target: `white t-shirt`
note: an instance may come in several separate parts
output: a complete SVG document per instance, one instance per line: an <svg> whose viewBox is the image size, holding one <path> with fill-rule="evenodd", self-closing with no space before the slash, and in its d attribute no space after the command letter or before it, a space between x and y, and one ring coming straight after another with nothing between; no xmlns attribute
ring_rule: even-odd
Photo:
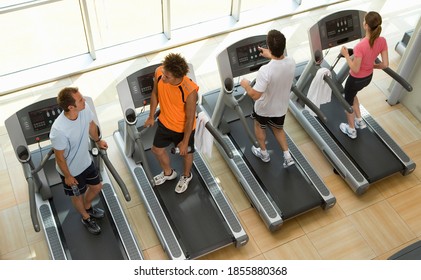
<svg viewBox="0 0 421 280"><path fill-rule="evenodd" d="M256 79L256 83L253 87L255 90L263 93L261 97L255 101L254 108L255 111L258 115L266 117L281 117L287 113L290 94L295 72L295 62L293 58L287 57L281 60L276 60L272 59L269 63L261 67L258 72Z"/></svg>
<svg viewBox="0 0 421 280"><path fill-rule="evenodd" d="M53 123L50 133L50 138L53 148L57 150L64 150L64 155L70 172L72 176L76 176L80 174L91 165L92 161L89 151L89 124L94 118L93 113L87 103L84 110L80 111L77 119L72 121L65 116L63 111ZM56 168L59 173L63 175L63 174L57 164Z"/></svg>

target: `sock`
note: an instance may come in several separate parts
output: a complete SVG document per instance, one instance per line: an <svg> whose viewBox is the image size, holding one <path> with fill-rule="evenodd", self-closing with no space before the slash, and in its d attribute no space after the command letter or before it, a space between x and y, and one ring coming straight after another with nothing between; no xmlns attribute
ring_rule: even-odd
<svg viewBox="0 0 421 280"><path fill-rule="evenodd" d="M362 118L356 118L357 121L360 122L362 121Z"/></svg>
<svg viewBox="0 0 421 280"><path fill-rule="evenodd" d="M286 159L291 158L291 155L289 150L283 152L285 160Z"/></svg>
<svg viewBox="0 0 421 280"><path fill-rule="evenodd" d="M268 154L267 150L261 150L261 154L263 155L267 155Z"/></svg>

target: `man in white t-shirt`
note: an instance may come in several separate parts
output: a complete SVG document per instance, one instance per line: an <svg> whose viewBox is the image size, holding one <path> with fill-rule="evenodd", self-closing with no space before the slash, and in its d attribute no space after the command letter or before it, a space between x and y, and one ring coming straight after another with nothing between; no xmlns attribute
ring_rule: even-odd
<svg viewBox="0 0 421 280"><path fill-rule="evenodd" d="M266 133L265 129L269 125L273 131L276 139L282 149L284 157L283 167L287 168L295 163L289 151L285 133L283 129L285 118L288 108L289 99L295 71L295 61L291 58L284 55L286 40L284 35L279 30L269 30L266 40L268 49L259 47L261 55L266 58L271 59L269 63L261 67L257 74L255 86L251 87L249 80L244 79L239 83L246 91L249 96L255 101L252 116L254 120L254 128L256 137L260 147L258 148L252 146L252 153L265 162L270 162L270 157L266 147Z"/></svg>
<svg viewBox="0 0 421 280"><path fill-rule="evenodd" d="M92 202L102 189L102 184L97 169L92 160L89 150L89 136L93 139L101 149L108 149L107 143L99 137L97 126L94 121L94 114L86 103L84 98L76 87L66 87L59 92L57 99L57 103L63 110L54 122L51 128L50 137L54 151L56 162L56 168L60 175L64 186L64 191L66 195L70 196L73 206L83 216L81 220L91 234L99 234L101 229L94 219L104 217L104 210L92 206Z"/></svg>

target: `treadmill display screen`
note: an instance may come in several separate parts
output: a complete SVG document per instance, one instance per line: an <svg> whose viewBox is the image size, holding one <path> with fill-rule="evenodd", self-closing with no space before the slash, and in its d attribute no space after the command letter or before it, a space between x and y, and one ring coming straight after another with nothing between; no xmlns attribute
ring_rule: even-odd
<svg viewBox="0 0 421 280"><path fill-rule="evenodd" d="M138 84L140 88L140 94L144 96L144 98L149 98L153 88L154 84L154 73L150 73L142 76L140 76L137 78Z"/></svg>
<svg viewBox="0 0 421 280"><path fill-rule="evenodd" d="M52 125L54 121L59 115L61 112L61 108L57 105L56 105L44 108L34 111L29 112L29 117L34 131L44 130L45 129L49 129Z"/></svg>
<svg viewBox="0 0 421 280"><path fill-rule="evenodd" d="M150 101L152 91L154 83L154 72L149 72L151 73L140 75L134 75L128 78L128 82L130 87L131 94L136 107L147 105Z"/></svg>
<svg viewBox="0 0 421 280"><path fill-rule="evenodd" d="M241 66L246 64L253 63L260 60L264 60L265 58L261 56L260 57L260 52L258 48L259 46L264 47L266 47L266 43L265 41L262 41L243 46L237 47L236 49L236 53L238 61L238 64Z"/></svg>
<svg viewBox="0 0 421 280"><path fill-rule="evenodd" d="M347 15L349 16L346 16L334 19L327 22L326 23L327 36L329 39L332 38L345 34L352 32L354 30L353 19L352 15Z"/></svg>

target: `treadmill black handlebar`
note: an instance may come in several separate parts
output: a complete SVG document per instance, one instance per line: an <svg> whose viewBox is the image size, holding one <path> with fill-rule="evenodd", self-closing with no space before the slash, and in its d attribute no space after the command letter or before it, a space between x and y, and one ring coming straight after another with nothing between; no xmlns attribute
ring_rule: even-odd
<svg viewBox="0 0 421 280"><path fill-rule="evenodd" d="M40 231L40 226L38 218L37 213L35 198L35 182L33 177L32 176L32 171L29 163L23 163L23 167L26 178L28 185L29 196L30 212L31 220L35 231L38 232Z"/></svg>
<svg viewBox="0 0 421 280"><path fill-rule="evenodd" d="M54 151L52 147L48 152L43 158L41 162L38 167L34 168L32 163L30 157L28 157L29 153L26 147L20 146L19 156L22 163L24 174L28 184L30 211L31 220L35 231L38 232L40 231L40 226L37 214L35 195L36 184L33 175L36 175L43 168L50 158Z"/></svg>
<svg viewBox="0 0 421 280"><path fill-rule="evenodd" d="M95 141L94 142L92 138L91 140L92 146L93 148L95 144L96 145L99 149L99 154L101 157L104 163L116 181L122 191L123 194L126 200L126 201L130 201L131 197L125 184L112 164L108 157L106 150L99 148L98 146ZM101 132L99 127L97 124L97 130L99 138L100 140L102 137Z"/></svg>
<svg viewBox="0 0 421 280"><path fill-rule="evenodd" d="M233 96L234 84L234 80L230 77L229 77L224 80L223 94L224 94L230 97L226 100L229 103L228 106L236 111L237 114L241 122L242 123L247 135L251 142L255 147L259 147L259 145L256 138L254 133L252 132L247 123L247 121L242 110L238 100ZM252 83L255 82L254 80Z"/></svg>
<svg viewBox="0 0 421 280"><path fill-rule="evenodd" d="M317 115L319 119L325 123L327 122L327 118L324 114L311 100L307 98L307 96L302 93L297 87L294 83L291 88L291 91L301 100Z"/></svg>
<svg viewBox="0 0 421 280"><path fill-rule="evenodd" d="M126 201L130 201L131 199L130 193L129 193L127 188L125 184L112 164L108 157L106 150L100 149L99 149L101 157L103 160L108 169L116 181L122 191L123 194L126 200Z"/></svg>
<svg viewBox="0 0 421 280"><path fill-rule="evenodd" d="M353 113L353 109L344 98L341 91L335 82L332 78L326 75L323 78L323 79L329 86L332 90L332 93L337 97L339 101L341 106L349 113Z"/></svg>
<svg viewBox="0 0 421 280"><path fill-rule="evenodd" d="M44 157L41 162L39 166L33 170L32 169L32 174L38 173L45 165L48 161L51 156L54 152L53 148L50 148L50 150L48 152Z"/></svg>
<svg viewBox="0 0 421 280"><path fill-rule="evenodd" d="M413 88L404 78L390 68L388 67L382 70L385 72L390 76L396 81L400 84L409 92L410 92L414 89ZM380 63L381 62L379 58L376 58L375 62L378 63Z"/></svg>
<svg viewBox="0 0 421 280"><path fill-rule="evenodd" d="M205 127L212 135L222 147L224 151L228 156L230 159L234 158L234 154L233 153L229 147L223 139L219 131L212 125L210 121L208 121L207 123L206 121ZM202 112L207 113L203 109L201 105L198 105L197 107L197 111L198 113Z"/></svg>

